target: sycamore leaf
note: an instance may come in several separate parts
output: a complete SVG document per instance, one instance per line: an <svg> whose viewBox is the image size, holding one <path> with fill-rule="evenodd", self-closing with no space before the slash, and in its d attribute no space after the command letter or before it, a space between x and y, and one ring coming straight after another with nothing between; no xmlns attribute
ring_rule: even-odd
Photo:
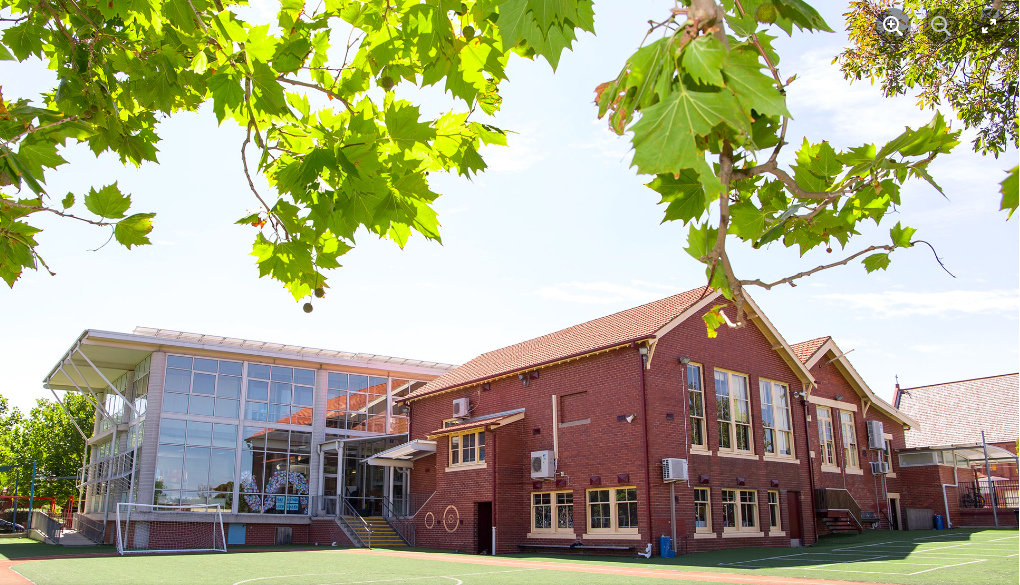
<svg viewBox="0 0 1020 585"><path fill-rule="evenodd" d="M661 174L645 185L662 195L661 203L669 203L662 222L678 220L686 224L701 217L708 209L704 189L697 173L691 169L684 169L679 175Z"/></svg>
<svg viewBox="0 0 1020 585"><path fill-rule="evenodd" d="M784 116L791 117L786 105L785 97L776 86L773 78L761 72L756 56L746 57L734 57L735 53L730 53L730 58L723 72L726 79L726 84L736 95L744 109L745 113L750 116L752 110L760 115L773 116Z"/></svg>
<svg viewBox="0 0 1020 585"><path fill-rule="evenodd" d="M726 55L726 50L723 46L714 36L705 35L695 39L684 48L681 59L684 70L694 78L700 82L722 87L725 84L721 71Z"/></svg>
<svg viewBox="0 0 1020 585"><path fill-rule="evenodd" d="M718 233L718 229L710 227L707 222L705 225L691 224L688 235L688 247L684 250L695 259L701 261L715 246Z"/></svg>
<svg viewBox="0 0 1020 585"><path fill-rule="evenodd" d="M899 221L890 231L890 235L894 246L907 248L912 246L912 237L916 230L915 228L907 227L902 227Z"/></svg>
<svg viewBox="0 0 1020 585"><path fill-rule="evenodd" d="M74 205L75 200L75 196L70 192L62 199L61 204L64 210L68 209Z"/></svg>
<svg viewBox="0 0 1020 585"><path fill-rule="evenodd" d="M703 321L706 323L707 329L706 333L709 338L715 338L717 335L717 329L726 323L726 318L722 315L722 311L725 307L725 305L716 305L703 315Z"/></svg>
<svg viewBox="0 0 1020 585"><path fill-rule="evenodd" d="M765 228L766 214L750 201L744 201L730 206L730 212L731 222L730 224L731 232L745 240L752 240L758 237L764 232Z"/></svg>
<svg viewBox="0 0 1020 585"><path fill-rule="evenodd" d="M868 273L870 273L880 269L884 270L889 266L890 262L889 253L876 253L868 256L864 258L863 263Z"/></svg>
<svg viewBox="0 0 1020 585"><path fill-rule="evenodd" d="M84 199L84 204L89 211L105 219L116 219L123 218L130 205L130 196L122 194L116 182L103 187L97 192L93 187Z"/></svg>
<svg viewBox="0 0 1020 585"><path fill-rule="evenodd" d="M153 213L141 213L132 215L118 222L114 229L114 234L117 241L129 249L133 246L145 245L152 244L147 236L152 231L152 218L156 215Z"/></svg>
<svg viewBox="0 0 1020 585"><path fill-rule="evenodd" d="M7 60L15 60L14 56L10 52L6 47L0 44L0 61Z"/></svg>
<svg viewBox="0 0 1020 585"><path fill-rule="evenodd" d="M1001 183L1000 191L1002 198L1000 206L1000 210L1008 210L1008 214L1007 219L1011 218L1018 206L1018 185L1020 185L1020 181L1018 181L1018 168L1016 165Z"/></svg>

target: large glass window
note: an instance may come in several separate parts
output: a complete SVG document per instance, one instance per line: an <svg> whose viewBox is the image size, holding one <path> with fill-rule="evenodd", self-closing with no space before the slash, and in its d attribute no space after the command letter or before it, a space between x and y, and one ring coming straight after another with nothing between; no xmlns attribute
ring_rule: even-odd
<svg viewBox="0 0 1020 585"><path fill-rule="evenodd" d="M485 462L485 434L484 430L474 430L463 433L455 434L450 436L450 455L449 462L450 466L481 464Z"/></svg>
<svg viewBox="0 0 1020 585"><path fill-rule="evenodd" d="M841 430L844 452L844 462L845 466L853 468L859 468L859 463L857 447L857 439L853 413L848 411L840 411Z"/></svg>
<svg viewBox="0 0 1020 585"><path fill-rule="evenodd" d="M723 511L723 526L725 532L758 531L757 492L752 490L735 490L723 489L722 493Z"/></svg>
<svg viewBox="0 0 1020 585"><path fill-rule="evenodd" d="M752 444L750 406L747 378L746 376L722 370L715 370L714 374L716 393L717 417L719 437L719 449L723 451L752 452Z"/></svg>
<svg viewBox="0 0 1020 585"><path fill-rule="evenodd" d="M391 382L391 387L392 407L388 434L400 434L408 432L408 418L405 409L405 404L396 401L404 397L424 386L427 382L398 379L393 379Z"/></svg>
<svg viewBox="0 0 1020 585"><path fill-rule="evenodd" d="M764 449L766 453L782 456L793 456L792 423L788 386L780 383L761 379L759 381L762 413L762 417Z"/></svg>
<svg viewBox="0 0 1020 585"><path fill-rule="evenodd" d="M169 355L167 359L167 368L164 381L163 411L230 418L238 418L239 412L242 366L241 362Z"/></svg>
<svg viewBox="0 0 1020 585"><path fill-rule="evenodd" d="M711 514L710 493L708 488L694 488L695 524L695 528L696 532L711 532Z"/></svg>
<svg viewBox="0 0 1020 585"><path fill-rule="evenodd" d="M330 372L327 377L327 410L326 427L331 428L386 433L387 378L336 372Z"/></svg>
<svg viewBox="0 0 1020 585"><path fill-rule="evenodd" d="M307 432L246 426L243 430L239 504L238 511L242 513L286 514L307 514L309 488L308 483L311 447L311 434Z"/></svg>
<svg viewBox="0 0 1020 585"><path fill-rule="evenodd" d="M545 492L532 494L532 532L546 532L550 533L561 532L573 533L573 492L569 491L561 492Z"/></svg>
<svg viewBox="0 0 1020 585"><path fill-rule="evenodd" d="M173 419L163 417L160 422L155 479L154 503L174 505L203 504L219 504L226 512L231 510L234 485L234 467L238 425Z"/></svg>
<svg viewBox="0 0 1020 585"><path fill-rule="evenodd" d="M588 516L588 531L594 533L614 532L636 534L638 529L638 511L636 487L621 487L619 488L593 489L587 490Z"/></svg>
<svg viewBox="0 0 1020 585"><path fill-rule="evenodd" d="M311 425L315 374L314 370L250 363L248 366L245 420L288 424Z"/></svg>
<svg viewBox="0 0 1020 585"><path fill-rule="evenodd" d="M830 407L816 406L816 416L818 420L819 440L822 462L823 465L836 466L835 453L835 447L833 437L833 429Z"/></svg>
<svg viewBox="0 0 1020 585"><path fill-rule="evenodd" d="M695 364L688 364L686 369L691 431L691 446L703 448L707 447L705 433L704 394L702 384L702 371L700 366Z"/></svg>

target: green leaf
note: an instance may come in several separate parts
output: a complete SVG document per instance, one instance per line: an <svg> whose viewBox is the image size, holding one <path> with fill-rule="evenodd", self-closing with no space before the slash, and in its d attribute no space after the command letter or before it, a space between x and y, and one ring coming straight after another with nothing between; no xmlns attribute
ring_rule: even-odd
<svg viewBox="0 0 1020 585"><path fill-rule="evenodd" d="M222 123L225 118L238 109L244 101L245 93L242 87L240 78L235 76L232 71L218 72L209 78L208 86L213 98L213 106L218 122Z"/></svg>
<svg viewBox="0 0 1020 585"><path fill-rule="evenodd" d="M705 191L696 172L690 169L684 169L679 175L661 174L645 185L662 195L661 203L669 203L662 222L679 220L685 224L701 217L708 209L708 204L706 200Z"/></svg>
<svg viewBox="0 0 1020 585"><path fill-rule="evenodd" d="M894 246L908 248L912 246L912 238L917 229L908 227L902 227L899 221L890 231L890 235Z"/></svg>
<svg viewBox="0 0 1020 585"><path fill-rule="evenodd" d="M147 236L152 230L152 218L156 216L153 212L132 215L118 222L115 227L114 234L117 241L129 249L133 246L145 245L152 244Z"/></svg>
<svg viewBox="0 0 1020 585"><path fill-rule="evenodd" d="M63 199L61 202L63 209L68 209L74 205L75 200L75 196L69 192Z"/></svg>
<svg viewBox="0 0 1020 585"><path fill-rule="evenodd" d="M11 53L6 47L0 44L0 61L7 60L15 60L14 56Z"/></svg>
<svg viewBox="0 0 1020 585"><path fill-rule="evenodd" d="M1018 182L1018 168L1016 165L1008 174L1006 178L1000 183L1000 191L1002 198L1000 205L1000 210L1008 210L1008 214L1007 219L1011 218L1013 214L1018 208Z"/></svg>
<svg viewBox="0 0 1020 585"><path fill-rule="evenodd" d="M688 247L684 249L689 255L699 261L702 261L715 246L718 233L718 229L710 227L708 223L700 226L697 224L691 224L688 233Z"/></svg>
<svg viewBox="0 0 1020 585"><path fill-rule="evenodd" d="M758 237L764 232L765 228L766 214L750 201L744 201L730 206L731 228L731 232L745 240L752 240Z"/></svg>
<svg viewBox="0 0 1020 585"><path fill-rule="evenodd" d="M24 61L30 55L42 56L43 48L43 39L50 35L41 34L44 30L30 21L6 29L2 35L3 42L12 52L18 61Z"/></svg>
<svg viewBox="0 0 1020 585"><path fill-rule="evenodd" d="M864 258L863 263L868 273L870 273L880 269L884 270L889 266L890 262L889 253L876 253L868 256Z"/></svg>
<svg viewBox="0 0 1020 585"><path fill-rule="evenodd" d="M727 86L735 93L746 114L750 116L752 110L760 115L773 116L790 116L786 103L785 97L776 86L776 81L770 76L762 73L756 55L742 56L734 52L730 52L727 65L723 70Z"/></svg>
<svg viewBox="0 0 1020 585"><path fill-rule="evenodd" d="M811 6L802 0L781 0L774 2L780 17L792 21L800 30L819 30L829 32L834 32L816 10Z"/></svg>
<svg viewBox="0 0 1020 585"><path fill-rule="evenodd" d="M731 94L722 92L712 93L683 90L654 105L643 110L641 118L630 128L634 133L632 140L635 152L632 163L641 174L676 173L685 168L700 169L706 167L703 153L697 148L695 137L708 135L717 124L725 123L739 132L745 129L747 121L740 116L739 106Z"/></svg>
<svg viewBox="0 0 1020 585"><path fill-rule="evenodd" d="M700 82L718 86L724 86L724 81L721 71L727 52L721 43L713 36L703 35L688 44L683 50L681 60L684 70L694 78Z"/></svg>
<svg viewBox="0 0 1020 585"><path fill-rule="evenodd" d="M121 193L116 182L103 187L98 192L94 188L84 197L84 202L87 209L91 212L105 219L114 219L123 218L130 205L130 196Z"/></svg>

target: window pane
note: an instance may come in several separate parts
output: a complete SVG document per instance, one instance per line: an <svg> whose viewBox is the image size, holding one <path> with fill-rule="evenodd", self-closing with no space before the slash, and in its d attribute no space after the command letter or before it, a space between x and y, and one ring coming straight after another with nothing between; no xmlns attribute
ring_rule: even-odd
<svg viewBox="0 0 1020 585"><path fill-rule="evenodd" d="M534 521L536 529L546 529L551 528L551 506L547 505L534 506Z"/></svg>
<svg viewBox="0 0 1020 585"><path fill-rule="evenodd" d="M249 380L247 386L247 396L248 400L264 401L268 400L269 388L268 382L256 380Z"/></svg>
<svg viewBox="0 0 1020 585"><path fill-rule="evenodd" d="M228 418L238 418L239 412L239 401L237 400L217 398L215 401L216 403L216 416Z"/></svg>
<svg viewBox="0 0 1020 585"><path fill-rule="evenodd" d="M304 386L295 386L294 389L293 404L304 406L312 406L313 402L313 388Z"/></svg>
<svg viewBox="0 0 1020 585"><path fill-rule="evenodd" d="M191 372L186 370L168 369L166 374L164 391L186 393L190 392L191 378Z"/></svg>
<svg viewBox="0 0 1020 585"><path fill-rule="evenodd" d="M267 421L267 416L268 412L267 403L247 402L246 407L245 417L247 420L262 421Z"/></svg>
<svg viewBox="0 0 1020 585"><path fill-rule="evenodd" d="M308 386L314 386L315 382L315 371L307 369L294 369L294 377L293 382L296 384L300 384Z"/></svg>
<svg viewBox="0 0 1020 585"><path fill-rule="evenodd" d="M195 373L194 378L192 392L198 394L203 394L210 395L214 394L216 376L214 375L199 373Z"/></svg>
<svg viewBox="0 0 1020 585"><path fill-rule="evenodd" d="M188 409L189 396L185 394L165 393L163 397L163 411L168 412L183 413L187 413Z"/></svg>
<svg viewBox="0 0 1020 585"><path fill-rule="evenodd" d="M332 389L347 390L347 374L345 374L334 372L329 372L327 378L327 387Z"/></svg>
<svg viewBox="0 0 1020 585"><path fill-rule="evenodd" d="M187 441L188 445L205 446L210 446L212 442L212 423L193 421L188 421L188 430Z"/></svg>
<svg viewBox="0 0 1020 585"><path fill-rule="evenodd" d="M233 487L234 474L235 452L233 449L211 449L211 459L209 485L212 491L232 491Z"/></svg>
<svg viewBox="0 0 1020 585"><path fill-rule="evenodd" d="M209 468L210 450L206 447L190 447L186 447L185 466L184 489L208 490Z"/></svg>
<svg viewBox="0 0 1020 585"><path fill-rule="evenodd" d="M268 404L268 422L276 422L284 424L287 424L291 422L291 407L277 404Z"/></svg>
<svg viewBox="0 0 1020 585"><path fill-rule="evenodd" d="M286 452L288 449L288 437L289 433L287 430L275 429L265 429L265 440L266 450L269 451Z"/></svg>
<svg viewBox="0 0 1020 585"><path fill-rule="evenodd" d="M219 373L237 376L242 376L242 362L224 361L219 361Z"/></svg>
<svg viewBox="0 0 1020 585"><path fill-rule="evenodd" d="M686 372L687 374L687 383L689 391L702 391L701 382L701 371L700 367L692 364L688 364Z"/></svg>
<svg viewBox="0 0 1020 585"><path fill-rule="evenodd" d="M192 369L192 358L186 357L169 355L167 363L168 367L180 368L185 369Z"/></svg>
<svg viewBox="0 0 1020 585"><path fill-rule="evenodd" d="M191 414L213 416L214 414L214 398L210 396L195 395L191 397L189 411Z"/></svg>
<svg viewBox="0 0 1020 585"><path fill-rule="evenodd" d="M194 358L194 362L193 369L197 371L215 373L218 371L218 365L217 360L201 358Z"/></svg>
<svg viewBox="0 0 1020 585"><path fill-rule="evenodd" d="M703 395L701 392L691 392L689 395L689 403L691 416L700 417L704 416Z"/></svg>
<svg viewBox="0 0 1020 585"><path fill-rule="evenodd" d="M170 443L185 444L186 421L166 418L162 418L160 421L159 442L164 443Z"/></svg>
<svg viewBox="0 0 1020 585"><path fill-rule="evenodd" d="M272 381L283 382L289 383L292 381L293 371L291 367L272 366L272 373L271 377Z"/></svg>
<svg viewBox="0 0 1020 585"><path fill-rule="evenodd" d="M269 365L257 364L249 364L248 369L248 378L255 378L263 380L269 380L271 367Z"/></svg>
<svg viewBox="0 0 1020 585"><path fill-rule="evenodd" d="M361 375L352 375L349 376L348 387L348 391L364 391L368 386L368 377Z"/></svg>
<svg viewBox="0 0 1020 585"><path fill-rule="evenodd" d="M311 433L304 432L292 431L290 434L290 452L292 453L307 454L311 452Z"/></svg>
<svg viewBox="0 0 1020 585"><path fill-rule="evenodd" d="M224 375L221 374L218 378L218 384L216 390L216 394L218 397L229 398L239 398L240 396L241 378L239 377Z"/></svg>
<svg viewBox="0 0 1020 585"><path fill-rule="evenodd" d="M237 425L229 424L213 424L213 435L212 442L213 446L233 448L236 446L237 436L236 438Z"/></svg>
<svg viewBox="0 0 1020 585"><path fill-rule="evenodd" d="M729 393L728 376L726 372L715 371L715 384L717 400L717 419L721 421L731 421Z"/></svg>
<svg viewBox="0 0 1020 585"><path fill-rule="evenodd" d="M245 449L259 451L264 450L267 429L256 427L245 426L243 429L242 438L242 443Z"/></svg>
<svg viewBox="0 0 1020 585"><path fill-rule="evenodd" d="M734 408L734 421L741 423L750 423L749 405L749 397L746 378L732 374L731 379Z"/></svg>
<svg viewBox="0 0 1020 585"><path fill-rule="evenodd" d="M281 404L291 404L291 385L287 383L277 382L273 382L270 389L270 402Z"/></svg>

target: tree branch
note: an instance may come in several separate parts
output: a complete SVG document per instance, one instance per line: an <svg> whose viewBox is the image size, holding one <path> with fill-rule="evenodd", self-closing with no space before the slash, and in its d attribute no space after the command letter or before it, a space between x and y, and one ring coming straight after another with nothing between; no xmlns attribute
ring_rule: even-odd
<svg viewBox="0 0 1020 585"><path fill-rule="evenodd" d="M353 107L345 97L330 90L313 83L310 83L297 80L289 79L282 75L276 78L279 81L293 85L306 87L317 90L327 95L332 98L340 101L349 111L353 111Z"/></svg>
<svg viewBox="0 0 1020 585"><path fill-rule="evenodd" d="M847 264L851 261L867 253L879 250L893 251L896 247L892 245L881 245L879 246L871 246L852 255L840 261L825 265L822 265L806 271L781 279L771 283L766 283L760 279L739 281L741 285L752 285L761 287L767 290L779 285L788 283L792 286L796 286L793 281L827 269Z"/></svg>
<svg viewBox="0 0 1020 585"><path fill-rule="evenodd" d="M248 182L251 191L263 206L267 212L267 218L272 224L274 230L278 235L281 227L288 241L290 238L289 233L284 225L282 225L273 213L270 207L257 191L251 178L246 157L246 147L251 141L251 134L253 123L250 121L247 128L246 138L242 144L241 149L241 154L244 172Z"/></svg>
<svg viewBox="0 0 1020 585"><path fill-rule="evenodd" d="M98 226L113 226L117 222L109 222L92 220L54 209L49 207L24 204L10 199L0 199L0 206L8 205L22 209L26 209L32 211L42 211L52 213L65 218L73 219L93 225Z"/></svg>

